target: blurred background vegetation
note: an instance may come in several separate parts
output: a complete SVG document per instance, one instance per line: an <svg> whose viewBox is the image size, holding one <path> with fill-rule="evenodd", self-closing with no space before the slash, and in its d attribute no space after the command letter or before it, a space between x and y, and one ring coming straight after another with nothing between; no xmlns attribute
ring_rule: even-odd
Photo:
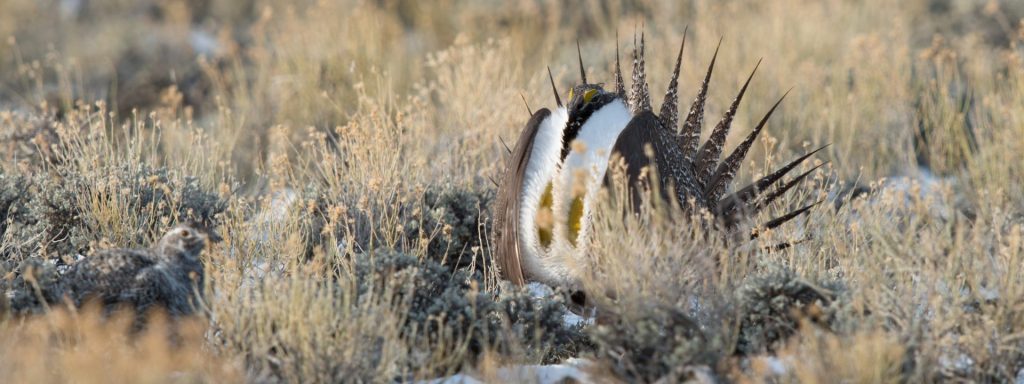
<svg viewBox="0 0 1024 384"><path fill-rule="evenodd" d="M948 172L965 154L938 161L939 151L964 151L930 142L915 152L910 150L922 121L955 132L927 132L931 135L958 135L954 113L972 130L991 119L984 95L1006 85L1016 64L1024 4L994 1L920 0L902 2L844 1L808 2L689 1L683 2L578 0L566 2L524 1L305 1L269 2L64 0L49 2L4 0L0 34L7 41L0 46L0 102L8 109L60 117L83 101L103 101L119 120L145 119L154 111L189 120L231 152L218 159L238 179L250 183L277 149L271 131L280 126L289 137L307 135L310 129L330 134L360 110L359 97L392 98L399 105L412 98L420 106L410 118L427 119L446 141L468 147L470 156L494 147L494 132L513 137L521 111L520 92L535 106L551 104L540 83L545 65L553 66L562 83L571 83L576 76L570 68L574 40L581 41L588 67L607 78L617 41L627 56L632 34L642 27L655 54L649 62L653 84L663 84L683 29L690 26L690 46L684 58L684 86L694 88L719 36L726 38L714 98L726 101L757 59L766 58L750 108L757 112L781 92L794 87L790 106L771 133L788 142L833 142L834 161L846 177L876 178L903 171L909 160ZM454 167L473 160L444 158Z"/></svg>

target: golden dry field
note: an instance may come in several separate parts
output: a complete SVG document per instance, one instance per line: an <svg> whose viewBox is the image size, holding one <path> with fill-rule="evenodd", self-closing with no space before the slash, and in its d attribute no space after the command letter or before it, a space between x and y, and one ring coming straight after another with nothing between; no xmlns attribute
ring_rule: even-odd
<svg viewBox="0 0 1024 384"><path fill-rule="evenodd" d="M239 0L0 0L0 383L71 382L601 382L1024 382L1024 2L1013 0L521 0ZM691 218L669 217L647 209L628 217L600 209L593 217L588 273L580 284L596 306L596 318L581 319L570 312L570 290L533 285L522 289L500 279L493 257L495 181L532 110L555 106L546 66L563 92L579 82L577 40L589 79L611 84L617 44L628 71L635 34L644 33L650 89L659 107L686 29L679 94L684 109L692 101L721 38L710 89L704 135L725 111L759 59L763 59L738 111L726 147L735 147L784 93L789 92L750 151L730 189L741 187L810 150L829 144L793 174L821 165L807 180L754 219L761 221L817 200L810 212L751 241L727 241ZM224 238L201 253L205 280L193 315L166 315L155 305L141 327L131 311L77 304L62 292L68 269L104 249L149 247L173 224L198 221Z"/></svg>

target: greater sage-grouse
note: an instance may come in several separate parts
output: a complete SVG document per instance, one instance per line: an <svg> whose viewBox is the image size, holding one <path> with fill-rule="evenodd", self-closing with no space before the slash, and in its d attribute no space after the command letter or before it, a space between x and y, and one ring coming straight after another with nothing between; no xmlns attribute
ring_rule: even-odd
<svg viewBox="0 0 1024 384"><path fill-rule="evenodd" d="M520 285L531 279L554 286L575 287L579 281L574 268L585 254L590 230L589 218L598 191L605 183L610 159L621 157L626 166L626 174L632 196L638 196L643 169L654 165L663 197L684 207L704 209L716 216L716 227L729 229L774 201L811 173L806 172L785 183L778 183L784 176L821 148L801 156L772 173L727 196L726 191L751 146L785 95L776 102L744 140L725 159L720 159L734 115L752 77L752 73L705 143L700 145L705 103L718 49L712 58L701 86L684 120L680 122L677 87L685 36L659 114L653 112L644 66L644 38L641 33L639 45L634 39L632 81L628 92L624 84L617 49L614 76L615 91L609 93L599 84L588 82L579 52L581 83L569 89L567 104L563 105L549 69L549 76L557 104L554 111L544 108L533 113L512 150L499 184L495 205L494 256L503 278ZM807 211L813 203L762 224L762 228L774 228Z"/></svg>
<svg viewBox="0 0 1024 384"><path fill-rule="evenodd" d="M153 247L146 249L111 249L99 251L74 264L63 278L67 292L77 305L90 300L97 300L105 307L121 305L141 312L153 306L163 307L172 316L192 314L197 308L204 286L204 271L200 255L208 240L218 241L219 237L214 233L193 225L183 224L170 229Z"/></svg>

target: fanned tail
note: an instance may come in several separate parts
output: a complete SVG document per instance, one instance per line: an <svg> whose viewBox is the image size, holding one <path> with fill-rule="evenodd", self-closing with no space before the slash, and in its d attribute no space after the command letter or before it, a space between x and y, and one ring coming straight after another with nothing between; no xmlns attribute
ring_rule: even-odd
<svg viewBox="0 0 1024 384"><path fill-rule="evenodd" d="M780 181L795 168L826 147L822 147L805 154L732 194L723 198L754 143L766 126L768 121L788 95L789 90L777 100L738 146L723 158L724 146L739 106L762 61L758 60L727 110L711 132L706 142L701 145L700 140L708 91L722 40L718 44L696 96L685 119L680 126L678 87L686 36L685 32L658 116L651 113L650 98L645 70L645 38L642 32L638 43L634 34L632 80L627 101L634 119L621 134L613 150L624 158L631 181L638 177L637 170L652 165L671 176L666 185L674 182L676 187L691 191L675 197L680 199L695 198L710 209L725 228L735 229L740 221L758 213L803 182L824 164L818 165L785 182ZM758 230L773 229L802 215L821 202L816 202L772 219L757 228ZM616 45L616 92L626 92L622 83L618 49ZM654 148L657 154L653 159L642 155L648 148ZM784 248L796 243L789 242L779 248ZM667 143L663 137L670 137Z"/></svg>

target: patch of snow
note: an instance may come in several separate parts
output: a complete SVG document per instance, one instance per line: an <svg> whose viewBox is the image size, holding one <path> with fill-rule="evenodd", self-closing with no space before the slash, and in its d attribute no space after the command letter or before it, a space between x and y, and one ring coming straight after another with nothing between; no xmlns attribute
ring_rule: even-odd
<svg viewBox="0 0 1024 384"><path fill-rule="evenodd" d="M593 382L584 371L585 367L590 364L588 360L578 359L569 359L564 364L550 365L521 365L499 368L493 375L485 380L479 379L472 374L462 373L442 378L417 382L417 384L473 384L490 382L513 383L525 382L543 384L554 384L568 381L587 382Z"/></svg>
<svg viewBox="0 0 1024 384"><path fill-rule="evenodd" d="M925 198L941 194L942 189L955 183L956 178L952 177L940 177L936 176L927 170L923 169L917 172L913 175L895 178L886 182L886 188L908 192L914 191L915 188L919 188L918 197Z"/></svg>
<svg viewBox="0 0 1024 384"><path fill-rule="evenodd" d="M1000 296L999 290L995 288L991 288L984 286L980 286L978 290L979 295L982 299L986 301L991 302L999 300Z"/></svg>
<svg viewBox="0 0 1024 384"><path fill-rule="evenodd" d="M773 356L767 356L762 359L762 361L765 365L770 370L773 375L785 375L788 371L789 365L783 360Z"/></svg>
<svg viewBox="0 0 1024 384"><path fill-rule="evenodd" d="M539 366L533 366L531 370L538 383L549 383L553 384L573 380L584 382L589 382L589 376L582 370L582 366L585 365L585 361L573 359L566 364ZM528 378L530 376L519 376Z"/></svg>
<svg viewBox="0 0 1024 384"><path fill-rule="evenodd" d="M189 36L189 41L192 48L196 54L210 56L216 56L221 50L220 45L216 38L209 33L198 29L191 29Z"/></svg>
<svg viewBox="0 0 1024 384"><path fill-rule="evenodd" d="M272 193L268 204L256 216L250 229L252 238L262 243L269 243L282 235L282 228L288 225L288 215L298 200L298 196L292 189L284 189ZM249 265L244 266L244 274L243 287L253 287L269 275L281 275L286 267L282 262L272 262L262 259L253 259ZM228 251L233 254L237 250Z"/></svg>
<svg viewBox="0 0 1024 384"><path fill-rule="evenodd" d="M975 361L967 354L957 350L952 351L948 351L940 356L938 361L939 365L948 370L956 372L969 372L971 368L975 365Z"/></svg>
<svg viewBox="0 0 1024 384"><path fill-rule="evenodd" d="M59 13L63 19L69 19L74 18L78 16L82 10L84 5L85 0L61 0L59 4Z"/></svg>
<svg viewBox="0 0 1024 384"><path fill-rule="evenodd" d="M244 270L244 279L242 283L243 287L255 287L258 282L263 280L273 269L269 262L261 259L259 260L254 260L252 264Z"/></svg>
<svg viewBox="0 0 1024 384"><path fill-rule="evenodd" d="M691 366L686 368L685 371L689 374L689 378L684 383L693 383L697 384L702 383L711 384L718 383L710 367L703 365ZM663 380L659 380L660 383Z"/></svg>
<svg viewBox="0 0 1024 384"><path fill-rule="evenodd" d="M886 193L905 199L909 203L916 199L927 200L938 202L945 200L947 194L957 184L958 178L951 176L941 177L935 175L926 169L921 169L908 174L883 179L876 193L869 195L869 201L874 202L879 201L879 195ZM830 191L827 200L832 201L842 198L850 198L850 194L858 187L854 185L847 189Z"/></svg>
<svg viewBox="0 0 1024 384"><path fill-rule="evenodd" d="M535 282L530 282L525 286L532 296L538 298L544 298L555 294L552 288L544 284Z"/></svg>
<svg viewBox="0 0 1024 384"><path fill-rule="evenodd" d="M957 182L957 178L951 176L947 177L939 177L926 170L922 169L913 175L895 178L886 182L883 189L893 193L901 194L908 204L917 199L932 203L936 209L935 213L942 218L948 218L952 216L953 212L949 204L939 204L946 201Z"/></svg>
<svg viewBox="0 0 1024 384"><path fill-rule="evenodd" d="M751 361L768 370L768 374L772 376L782 376L789 372L792 367L792 361L787 358L778 358L777 356L769 355L755 356Z"/></svg>
<svg viewBox="0 0 1024 384"><path fill-rule="evenodd" d="M270 201L266 208L259 213L257 221L262 225L266 224L282 222L288 218L288 214L293 208L299 196L292 190L288 188L272 193Z"/></svg>
<svg viewBox="0 0 1024 384"><path fill-rule="evenodd" d="M448 377L435 379L427 381L419 381L414 384L483 384L484 382L474 378L465 374L459 374L453 375Z"/></svg>
<svg viewBox="0 0 1024 384"><path fill-rule="evenodd" d="M576 326L581 324L586 325L590 325L594 324L594 317L592 316L584 317L568 311L563 315L563 324L570 326Z"/></svg>

